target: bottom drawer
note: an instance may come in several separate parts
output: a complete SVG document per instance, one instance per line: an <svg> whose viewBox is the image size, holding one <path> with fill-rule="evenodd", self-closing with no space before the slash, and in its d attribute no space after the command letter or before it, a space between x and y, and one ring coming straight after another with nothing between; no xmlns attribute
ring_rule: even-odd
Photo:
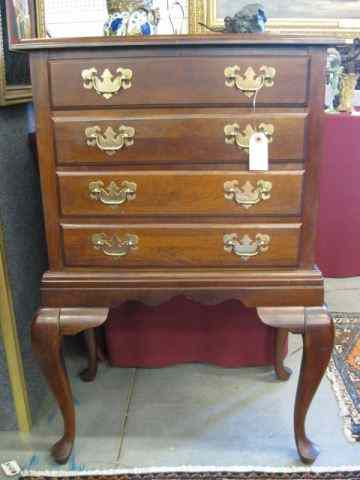
<svg viewBox="0 0 360 480"><path fill-rule="evenodd" d="M77 267L136 267L140 268L173 267L282 267L296 266L298 262L301 224L255 224L225 225L150 225L130 224L126 225L62 225L65 265Z"/></svg>

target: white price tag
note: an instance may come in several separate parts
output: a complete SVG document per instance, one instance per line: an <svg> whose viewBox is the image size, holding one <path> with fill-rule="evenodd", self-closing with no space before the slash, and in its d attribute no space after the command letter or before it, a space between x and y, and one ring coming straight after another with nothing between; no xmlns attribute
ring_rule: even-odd
<svg viewBox="0 0 360 480"><path fill-rule="evenodd" d="M9 461L5 463L2 463L1 465L2 469L6 476L15 476L21 473L21 470L17 462L15 461Z"/></svg>
<svg viewBox="0 0 360 480"><path fill-rule="evenodd" d="M249 146L249 170L262 171L269 169L268 165L269 153L269 143L267 138L265 134L261 132L256 132L250 137Z"/></svg>

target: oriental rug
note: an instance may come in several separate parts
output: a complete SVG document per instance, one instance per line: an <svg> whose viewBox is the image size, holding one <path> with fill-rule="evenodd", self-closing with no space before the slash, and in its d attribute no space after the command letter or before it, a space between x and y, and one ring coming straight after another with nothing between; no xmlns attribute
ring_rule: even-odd
<svg viewBox="0 0 360 480"><path fill-rule="evenodd" d="M326 467L313 467L308 468L296 467L285 468L263 467L187 467L151 469L152 468L125 470L116 470L84 472L40 472L31 474L24 473L21 478L28 480L67 480L71 479L78 480L360 480L360 467L354 467L349 466L336 468Z"/></svg>
<svg viewBox="0 0 360 480"><path fill-rule="evenodd" d="M327 373L331 382L337 398L340 410L340 414L343 418L345 435L348 440L353 442L360 441L360 313L337 313L332 312L336 330L335 341L335 346Z"/></svg>

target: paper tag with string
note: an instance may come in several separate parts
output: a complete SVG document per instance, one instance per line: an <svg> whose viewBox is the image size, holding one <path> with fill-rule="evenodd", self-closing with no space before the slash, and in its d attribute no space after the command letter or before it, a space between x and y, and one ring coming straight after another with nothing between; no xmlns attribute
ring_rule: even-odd
<svg viewBox="0 0 360 480"><path fill-rule="evenodd" d="M249 146L249 170L261 171L265 171L269 169L269 144L268 139L263 132L256 132L250 137Z"/></svg>
<svg viewBox="0 0 360 480"><path fill-rule="evenodd" d="M256 131L250 138L249 143L249 170L260 171L265 171L269 169L269 144L268 139L264 133ZM256 91L253 97L253 101L252 105L254 116L256 113L256 103L258 91Z"/></svg>

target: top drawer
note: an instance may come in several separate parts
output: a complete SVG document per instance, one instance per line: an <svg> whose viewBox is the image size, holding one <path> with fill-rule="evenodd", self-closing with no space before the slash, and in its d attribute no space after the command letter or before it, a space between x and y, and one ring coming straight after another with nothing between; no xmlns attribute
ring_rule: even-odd
<svg viewBox="0 0 360 480"><path fill-rule="evenodd" d="M307 100L309 57L305 56L228 56L191 57L131 58L53 60L49 62L52 104L54 108L71 107L135 106L190 105L249 105L256 93L257 105L305 105Z"/></svg>

